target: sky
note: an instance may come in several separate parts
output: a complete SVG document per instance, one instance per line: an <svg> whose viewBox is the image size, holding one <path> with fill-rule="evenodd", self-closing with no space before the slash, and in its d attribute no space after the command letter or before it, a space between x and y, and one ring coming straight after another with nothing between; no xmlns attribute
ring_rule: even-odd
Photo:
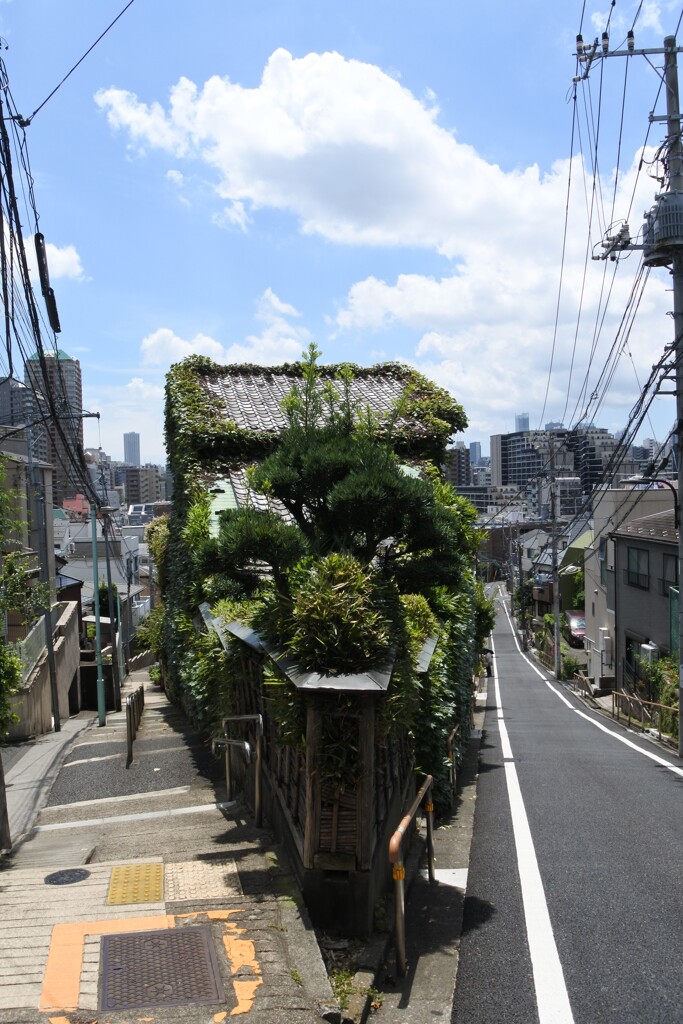
<svg viewBox="0 0 683 1024"><path fill-rule="evenodd" d="M470 425L454 441L479 441L488 453L490 435L515 430L515 414L528 411L531 424L591 422L615 431L625 427L651 369L672 337L670 277L666 268L651 270L634 315L626 313L638 272L640 252L622 253L617 261L590 258L625 219L635 240L658 189L656 155L665 127L648 121L649 112L664 113L657 56L595 60L588 79L576 83L576 32L591 41L609 24L610 47L620 49L635 19L636 48L657 48L676 31L683 7L670 2L491 0L486 5L404 0L136 0L47 102L46 98L125 6L125 0L0 0L2 54L15 106L28 119L26 142L62 329L57 345L82 363L84 407L101 418L85 420L85 443L122 460L124 432L140 432L142 462L163 463L163 382L170 365L194 352L218 361L276 365L297 359L313 340L326 363L398 361L410 364L450 391L464 408ZM656 397L639 435L665 439L676 416L671 395Z"/></svg>

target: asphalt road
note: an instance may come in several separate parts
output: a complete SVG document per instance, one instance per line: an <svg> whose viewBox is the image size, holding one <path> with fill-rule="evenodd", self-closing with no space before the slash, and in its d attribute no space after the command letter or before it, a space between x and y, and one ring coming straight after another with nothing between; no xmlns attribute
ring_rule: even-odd
<svg viewBox="0 0 683 1024"><path fill-rule="evenodd" d="M460 957L452 1024L644 1024L672 1024L683 1021L683 982L679 962L683 939L683 887L680 861L683 856L683 770L678 758L588 709L565 688L534 667L519 651L501 600L494 637L495 677L490 681Z"/></svg>

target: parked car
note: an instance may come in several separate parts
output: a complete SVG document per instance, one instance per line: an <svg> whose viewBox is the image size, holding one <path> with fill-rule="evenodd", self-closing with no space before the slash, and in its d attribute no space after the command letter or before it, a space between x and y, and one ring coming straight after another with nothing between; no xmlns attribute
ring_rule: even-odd
<svg viewBox="0 0 683 1024"><path fill-rule="evenodd" d="M562 625L562 634L570 646L580 648L584 647L585 627L585 611L576 609L564 611Z"/></svg>

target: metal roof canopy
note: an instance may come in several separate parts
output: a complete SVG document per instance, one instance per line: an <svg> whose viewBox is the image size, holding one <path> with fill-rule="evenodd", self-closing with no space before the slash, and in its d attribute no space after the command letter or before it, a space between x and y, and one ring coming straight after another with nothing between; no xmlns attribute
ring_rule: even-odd
<svg viewBox="0 0 683 1024"><path fill-rule="evenodd" d="M298 689L312 691L358 692L386 692L390 682L395 658L364 673L351 673L335 674L301 670L294 659L265 643L256 632L237 620L226 624L223 619L212 616L208 603L204 602L198 607L207 626L216 630L223 645L227 650L226 631L260 654L266 654ZM418 656L417 671L422 674L427 671L436 647L438 637L429 637Z"/></svg>
<svg viewBox="0 0 683 1024"><path fill-rule="evenodd" d="M267 654L280 670L293 684L297 689L311 691L359 692L387 692L394 664L394 658L382 665L363 673L338 674L301 670L296 660L271 647L263 641L257 633L239 622L225 623L219 619L214 621L216 630L221 634L222 628L258 652Z"/></svg>

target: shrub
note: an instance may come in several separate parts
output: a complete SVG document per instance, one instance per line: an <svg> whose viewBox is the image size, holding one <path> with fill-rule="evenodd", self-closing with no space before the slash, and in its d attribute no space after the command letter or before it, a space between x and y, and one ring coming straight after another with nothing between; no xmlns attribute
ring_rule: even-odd
<svg viewBox="0 0 683 1024"><path fill-rule="evenodd" d="M274 594L267 598L255 620L258 631L275 645L285 649L303 669L336 672L359 671L382 663L388 655L392 637L391 621L383 614L378 574L350 556L334 553L320 559L306 558L289 573L289 595Z"/></svg>

